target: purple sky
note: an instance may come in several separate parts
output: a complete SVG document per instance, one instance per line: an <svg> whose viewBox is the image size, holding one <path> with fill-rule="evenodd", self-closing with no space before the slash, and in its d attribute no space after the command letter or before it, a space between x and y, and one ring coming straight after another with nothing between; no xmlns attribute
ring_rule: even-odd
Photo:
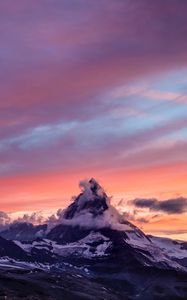
<svg viewBox="0 0 187 300"><path fill-rule="evenodd" d="M96 176L114 196L118 194L128 197L142 195L164 198L178 195L187 196L186 178L187 174L187 13L187 2L176 0L63 0L35 0L31 1L19 0L15 1L4 0L0 1L0 88L1 92L0 111L0 191L2 210L9 211L29 210L63 206L63 200L76 191L76 185L80 178ZM54 198L53 205L48 203Z"/></svg>

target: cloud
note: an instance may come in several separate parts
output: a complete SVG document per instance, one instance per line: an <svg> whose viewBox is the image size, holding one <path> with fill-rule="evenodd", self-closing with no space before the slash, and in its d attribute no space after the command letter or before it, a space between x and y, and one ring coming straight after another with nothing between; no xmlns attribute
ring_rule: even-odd
<svg viewBox="0 0 187 300"><path fill-rule="evenodd" d="M10 225L18 223L30 223L34 225L36 225L43 224L47 222L47 218L43 216L41 212L35 212L28 214L30 213L23 214L22 216L15 218L17 219L12 219L11 214L7 214L6 212L0 211L0 231L4 230L10 226Z"/></svg>
<svg viewBox="0 0 187 300"><path fill-rule="evenodd" d="M79 0L70 5L65 2L55 1L53 3L34 0L32 6L20 0L18 5L19 9L9 3L7 5L1 4L1 27L7 33L1 35L2 50L0 54L6 63L1 70L3 79L1 88L4 100L1 104L1 111L4 122L14 131L18 127L28 127L62 119L67 120L89 118L96 113L95 107L101 108L102 99L98 97L110 88L141 78L149 74L154 74L173 69L186 63L186 55L187 43L185 37L186 24L185 19L186 3L174 1L164 1L149 2L144 0L139 3L128 1L94 1L94 4ZM13 39L17 35L17 42ZM27 111L27 118L23 117ZM158 22L159 26L155 26ZM85 106L89 101L89 105Z"/></svg>
<svg viewBox="0 0 187 300"><path fill-rule="evenodd" d="M141 218L137 218L136 221L139 223L145 223L143 224L149 223L149 219L148 218L140 217Z"/></svg>
<svg viewBox="0 0 187 300"><path fill-rule="evenodd" d="M24 222L28 223L32 223L34 225L42 224L45 223L46 219L43 217L41 212L34 212L30 214L28 213L29 214L25 214L21 217L18 217L17 219L12 222L14 223L24 223Z"/></svg>
<svg viewBox="0 0 187 300"><path fill-rule="evenodd" d="M9 225L10 221L10 218L7 213L6 213L2 211L0 211L0 230L1 230L5 228Z"/></svg>
<svg viewBox="0 0 187 300"><path fill-rule="evenodd" d="M144 224L146 224L150 222L151 220L150 215L149 217L145 216L145 217L140 215L142 214L136 209L131 210L133 211L126 211L122 213L124 214L122 214L125 219L133 223L135 223L139 225ZM121 204L118 205L123 205L123 203L122 201Z"/></svg>
<svg viewBox="0 0 187 300"><path fill-rule="evenodd" d="M153 199L144 199L138 198L131 201L129 202L139 208L147 208L151 211L160 211L169 214L182 214L186 212L187 212L187 198L179 197L177 198L176 198L160 201L156 199L152 198Z"/></svg>
<svg viewBox="0 0 187 300"><path fill-rule="evenodd" d="M154 234L158 234L173 235L180 235L187 234L187 230L185 229L176 229L178 230L174 229L169 230L165 229L167 230L162 229L158 230L159 229L155 230L152 230L153 235Z"/></svg>

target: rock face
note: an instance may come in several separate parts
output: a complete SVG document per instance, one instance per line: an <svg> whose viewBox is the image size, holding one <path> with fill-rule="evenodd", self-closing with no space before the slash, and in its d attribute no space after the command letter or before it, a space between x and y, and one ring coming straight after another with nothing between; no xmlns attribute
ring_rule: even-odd
<svg viewBox="0 0 187 300"><path fill-rule="evenodd" d="M17 259L27 260L28 256L26 252L20 247L13 242L14 241L9 241L1 237L0 238L0 257L7 257Z"/></svg>

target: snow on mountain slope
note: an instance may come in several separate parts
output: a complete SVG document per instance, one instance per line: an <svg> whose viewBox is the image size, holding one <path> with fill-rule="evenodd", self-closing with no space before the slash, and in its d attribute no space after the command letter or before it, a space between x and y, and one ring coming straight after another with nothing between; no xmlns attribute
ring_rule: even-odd
<svg viewBox="0 0 187 300"><path fill-rule="evenodd" d="M150 236L151 241L153 242L155 246L157 246L166 254L172 258L179 258L177 259L187 258L187 242L182 241L178 240L174 240L167 238L163 238L154 236Z"/></svg>
<svg viewBox="0 0 187 300"><path fill-rule="evenodd" d="M45 250L49 251L54 254L65 257L71 255L78 255L85 258L102 257L107 256L106 251L111 245L112 243L109 238L107 238L98 232L90 232L90 234L77 242L65 244L65 245L58 244L57 242L46 239L30 242L25 242L15 241L16 244L21 248L28 253L31 253L33 249Z"/></svg>
<svg viewBox="0 0 187 300"><path fill-rule="evenodd" d="M17 269L34 270L34 269L47 270L48 268L49 267L45 264L43 264L35 262L34 263L30 262L23 261L15 259L9 259L11 258L4 256L6 257L0 258L0 266L1 270L3 268Z"/></svg>
<svg viewBox="0 0 187 300"><path fill-rule="evenodd" d="M187 270L186 266L184 266L182 261L180 261L180 259L187 258L187 250L183 249L182 250L177 242L177 244L173 241L169 239L165 239L154 237L151 236L149 242L146 241L148 240L142 239L141 241L138 239L136 237L133 233L129 234L128 233L129 240L128 238L127 243L136 249L142 250L146 250L150 255L149 254L149 259L153 262L160 262L164 263L170 267L175 269L178 270L187 271Z"/></svg>

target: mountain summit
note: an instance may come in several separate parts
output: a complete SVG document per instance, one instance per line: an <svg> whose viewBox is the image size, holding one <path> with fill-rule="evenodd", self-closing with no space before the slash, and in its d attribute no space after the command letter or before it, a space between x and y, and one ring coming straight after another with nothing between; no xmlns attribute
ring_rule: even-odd
<svg viewBox="0 0 187 300"><path fill-rule="evenodd" d="M85 214L89 214L93 217L96 217L103 214L105 210L107 210L109 206L109 199L106 194L102 188L94 178L92 178L88 181L82 181L80 182L80 186L82 190L82 192L74 201L65 211L64 214L64 218L67 219L71 219L80 216L82 213L82 216L86 217Z"/></svg>
<svg viewBox="0 0 187 300"><path fill-rule="evenodd" d="M107 195L104 190L94 178L87 181L81 181L80 184L81 192L68 207L64 210L62 215L60 219L60 224L52 229L47 236L47 237L63 244L77 241L93 233L100 233L104 231L106 236L106 230L111 239L117 236L123 236L123 240L128 238L130 232L134 234L137 239L144 239L150 241L143 232L135 226L126 220L110 203L110 199Z"/></svg>

